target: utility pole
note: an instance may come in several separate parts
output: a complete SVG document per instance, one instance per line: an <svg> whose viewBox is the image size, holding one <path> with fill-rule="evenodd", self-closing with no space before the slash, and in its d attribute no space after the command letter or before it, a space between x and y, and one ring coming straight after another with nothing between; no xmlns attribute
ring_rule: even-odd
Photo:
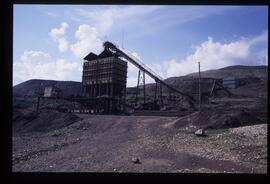
<svg viewBox="0 0 270 184"><path fill-rule="evenodd" d="M201 112L201 81L200 68L200 62L198 62L199 76L199 112Z"/></svg>
<svg viewBox="0 0 270 184"><path fill-rule="evenodd" d="M40 95L38 95L37 100L36 112L38 113L39 112L40 98L41 98Z"/></svg>
<svg viewBox="0 0 270 184"><path fill-rule="evenodd" d="M42 97L42 93L41 90L42 92L42 87L43 83L41 82L36 92L37 96L37 102L36 111L38 114L39 111L40 101L41 95Z"/></svg>

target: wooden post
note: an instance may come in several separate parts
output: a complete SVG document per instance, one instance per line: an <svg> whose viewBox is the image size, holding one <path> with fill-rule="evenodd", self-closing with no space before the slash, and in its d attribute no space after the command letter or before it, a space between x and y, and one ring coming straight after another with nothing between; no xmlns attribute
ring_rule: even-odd
<svg viewBox="0 0 270 184"><path fill-rule="evenodd" d="M40 96L38 96L37 104L36 108L36 112L39 112L39 108L40 100Z"/></svg>
<svg viewBox="0 0 270 184"><path fill-rule="evenodd" d="M72 112L75 112L75 104L72 99Z"/></svg>

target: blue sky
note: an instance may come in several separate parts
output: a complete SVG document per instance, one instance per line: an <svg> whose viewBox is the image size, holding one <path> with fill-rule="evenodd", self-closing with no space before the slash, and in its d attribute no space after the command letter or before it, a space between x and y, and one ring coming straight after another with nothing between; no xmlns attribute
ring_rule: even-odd
<svg viewBox="0 0 270 184"><path fill-rule="evenodd" d="M35 78L43 79L64 80L81 81L83 57L90 52L98 53L102 51L102 43L107 40L112 42L128 50L164 78L175 76L180 76L197 71L197 61L200 61L202 70L215 69L231 65L263 65L268 64L268 6L164 6L104 5L95 6L91 5L14 5L13 35L13 85ZM135 86L138 70L129 63L128 74L128 86ZM146 82L153 82L149 77Z"/></svg>

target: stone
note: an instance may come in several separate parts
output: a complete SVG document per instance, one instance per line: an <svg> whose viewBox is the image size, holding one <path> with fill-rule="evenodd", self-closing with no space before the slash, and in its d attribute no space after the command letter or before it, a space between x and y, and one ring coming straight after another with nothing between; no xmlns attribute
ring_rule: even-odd
<svg viewBox="0 0 270 184"><path fill-rule="evenodd" d="M206 134L205 135L205 130L203 129L198 129L195 133L195 135L200 136L205 136Z"/></svg>
<svg viewBox="0 0 270 184"><path fill-rule="evenodd" d="M140 163L140 159L136 157L132 157L132 162L136 164L139 164Z"/></svg>

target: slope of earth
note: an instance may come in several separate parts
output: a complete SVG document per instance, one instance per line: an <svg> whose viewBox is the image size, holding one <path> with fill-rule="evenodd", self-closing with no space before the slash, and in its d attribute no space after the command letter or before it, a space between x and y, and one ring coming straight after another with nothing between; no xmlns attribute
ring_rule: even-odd
<svg viewBox="0 0 270 184"><path fill-rule="evenodd" d="M19 109L15 108L17 109L13 109L13 122L12 126L14 134L15 133L37 132L46 132L66 127L71 124L82 119L78 117L78 116L72 113L63 113L52 110L47 110L47 109L39 111L39 112L34 111L31 109Z"/></svg>
<svg viewBox="0 0 270 184"><path fill-rule="evenodd" d="M89 115L77 114L83 120L75 122L64 128L46 132L30 132L20 135L14 132L13 139L13 171L28 172L36 171L47 172L181 172L208 172L257 173L266 173L267 169L267 137L267 124L249 126L231 129L213 130L209 130L206 137L198 137L186 127L182 127L176 128L171 126L180 121L178 117L138 116ZM132 158L138 158L140 163L134 163ZM242 132L252 132L247 134Z"/></svg>
<svg viewBox="0 0 270 184"><path fill-rule="evenodd" d="M230 77L232 76L239 80L241 86L235 89L230 90L233 94L242 95L250 97L263 97L263 98L267 97L268 66L247 66L237 65L235 66L231 66L219 69L202 71L201 73L202 81L201 85L202 89L207 88L209 93L211 89L214 81L210 78L217 79L221 79L226 77ZM163 80L168 84L173 86L179 90L185 93L192 94L194 91L194 87L198 86L195 81L198 76L198 71L197 73L193 73L183 76L175 77L171 77ZM147 94L154 93L155 89L155 84L147 84L146 87ZM167 87L163 89L163 93L168 93ZM127 92L132 91L131 87ZM259 90L259 93L253 91Z"/></svg>
<svg viewBox="0 0 270 184"><path fill-rule="evenodd" d="M28 96L36 96L35 92L38 90L44 91L44 86L53 86L57 87L62 90L64 96L77 95L81 94L81 82L67 81L41 80L42 79L32 79L19 84L13 87L13 95L21 97ZM210 70L201 72L201 77L221 78L229 76L234 76L237 78L246 79L251 78L260 79L256 83L260 81L262 82L260 84L266 85L267 81L268 73L268 66L240 66L231 66L224 68L214 70ZM168 78L163 81L174 86L181 91L185 91L186 88L189 88L190 85L185 82L186 79L192 79L198 76L198 73L192 73L194 74L189 74L185 76L175 77ZM146 84L146 90L153 92L155 88L155 84ZM132 88L128 88L127 91L128 92L132 90ZM267 85L266 88L267 90Z"/></svg>
<svg viewBox="0 0 270 184"><path fill-rule="evenodd" d="M268 67L264 65L258 66L249 66L237 65L233 65L235 66L230 66L223 68L214 70L210 70L201 72L201 77L221 78L222 78L230 76L234 76L237 78L245 78L252 77L263 78L267 78L268 68ZM185 76L194 76L198 77L198 73L192 73Z"/></svg>
<svg viewBox="0 0 270 184"><path fill-rule="evenodd" d="M20 97L25 97L25 96L29 97L33 97L37 96L36 92L38 91L42 93L44 90L46 86L54 86L60 89L62 93L62 95L67 97L71 95L80 95L81 93L81 83L79 82L69 81L65 81L45 80L37 79L33 79L21 83L13 87L13 96Z"/></svg>

